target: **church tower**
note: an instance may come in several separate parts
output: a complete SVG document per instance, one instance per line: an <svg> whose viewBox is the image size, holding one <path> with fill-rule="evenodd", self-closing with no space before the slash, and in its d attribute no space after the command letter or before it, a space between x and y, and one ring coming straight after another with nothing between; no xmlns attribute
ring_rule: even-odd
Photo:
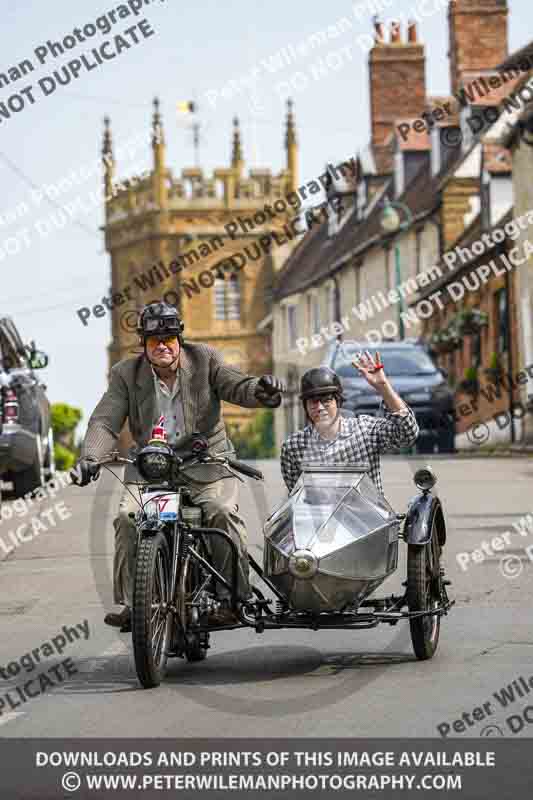
<svg viewBox="0 0 533 800"><path fill-rule="evenodd" d="M226 361L251 374L259 375L270 369L271 355L270 331L271 292L274 276L300 239L287 236L287 222L295 212L283 198L297 187L297 146L292 104L289 100L285 134L286 166L276 175L269 169L252 169L246 174L243 143L238 118L233 119L230 163L206 176L200 167L183 168L176 176L166 164L165 134L159 101L154 99L151 129L152 166L149 173L114 185L117 166L113 157L110 122L105 120L103 148L105 197L110 198L105 205L105 243L111 259L111 293L121 296L112 309L112 339L109 349L109 365L140 352L135 331L136 315L145 304L160 298L177 307L184 321L186 341L209 343L222 352ZM223 410L227 422L246 423L254 411L227 404Z"/></svg>

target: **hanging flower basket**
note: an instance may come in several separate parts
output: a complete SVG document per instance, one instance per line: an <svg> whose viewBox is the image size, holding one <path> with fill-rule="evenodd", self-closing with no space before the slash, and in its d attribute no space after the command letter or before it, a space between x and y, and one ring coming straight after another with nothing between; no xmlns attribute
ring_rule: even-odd
<svg viewBox="0 0 533 800"><path fill-rule="evenodd" d="M465 370L464 374L464 378L458 385L458 391L459 391L472 396L477 396L479 393L479 383L477 371L475 368L471 367Z"/></svg>
<svg viewBox="0 0 533 800"><path fill-rule="evenodd" d="M466 394L473 396L477 396L479 393L479 383L477 379L464 379L458 386L458 390Z"/></svg>
<svg viewBox="0 0 533 800"><path fill-rule="evenodd" d="M459 334L454 325L450 324L447 328L434 334L435 345L439 353L450 353L461 347L461 339Z"/></svg>
<svg viewBox="0 0 533 800"><path fill-rule="evenodd" d="M457 327L460 335L474 335L483 327L488 326L488 315L487 313L475 308L466 309L458 313L456 320Z"/></svg>

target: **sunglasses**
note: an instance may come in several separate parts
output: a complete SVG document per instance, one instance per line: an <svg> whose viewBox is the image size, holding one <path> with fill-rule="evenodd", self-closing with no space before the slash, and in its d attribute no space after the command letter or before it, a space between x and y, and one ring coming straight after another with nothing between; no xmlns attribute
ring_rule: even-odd
<svg viewBox="0 0 533 800"><path fill-rule="evenodd" d="M178 341L178 337L175 335L168 335L166 336L147 336L146 342L149 347L155 348L159 343L163 343L166 347L175 346Z"/></svg>
<svg viewBox="0 0 533 800"><path fill-rule="evenodd" d="M323 406L331 405L336 398L334 394L327 394L324 395L313 397L308 398L308 402L309 402L315 405L322 401Z"/></svg>

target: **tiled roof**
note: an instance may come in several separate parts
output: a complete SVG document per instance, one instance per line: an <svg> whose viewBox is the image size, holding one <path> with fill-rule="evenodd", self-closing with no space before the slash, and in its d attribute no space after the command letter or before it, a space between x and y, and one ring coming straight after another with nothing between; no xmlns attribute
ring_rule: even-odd
<svg viewBox="0 0 533 800"><path fill-rule="evenodd" d="M480 255L476 255L470 260L465 263L458 260L457 266L452 271L441 262L443 275L429 285L421 288L414 298L408 304L415 305L427 296L456 279L458 275L472 267L480 260L487 260L491 251L489 248ZM485 231L483 230L481 213L477 215L471 223L451 245L446 251L449 252L460 246L467 249L475 242L479 240L484 232L490 233L496 229L504 227L514 216L514 207L511 207L500 220Z"/></svg>
<svg viewBox="0 0 533 800"><path fill-rule="evenodd" d="M325 251L328 247L328 222L326 221L315 225L308 231L289 257L275 279L274 298L278 300L302 290L302 288L311 284L320 270L321 265L327 257Z"/></svg>
<svg viewBox="0 0 533 800"><path fill-rule="evenodd" d="M344 223L339 233L332 237L328 237L328 223L323 223L319 226L314 226L293 252L276 278L274 297L276 301L319 283L341 268L345 260L362 254L380 238L384 241L383 233L380 223L382 211L378 202L367 218L356 223L352 221L353 213ZM399 200L409 208L414 218L429 214L438 207L440 190L447 178L468 155L457 150L438 174L432 177L429 165L423 165L417 172ZM391 186L392 195L392 180L387 185Z"/></svg>

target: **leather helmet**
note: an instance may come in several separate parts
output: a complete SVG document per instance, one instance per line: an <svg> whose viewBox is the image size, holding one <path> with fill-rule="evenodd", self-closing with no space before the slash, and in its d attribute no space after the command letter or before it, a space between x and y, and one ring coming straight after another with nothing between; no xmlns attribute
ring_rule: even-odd
<svg viewBox="0 0 533 800"><path fill-rule="evenodd" d="M179 316L175 307L163 302L153 302L144 307L139 316L137 328L137 332L141 337L145 338L152 335L177 335L181 344L181 335L184 329L184 324Z"/></svg>
<svg viewBox="0 0 533 800"><path fill-rule="evenodd" d="M332 369L324 367L313 368L305 372L301 379L301 385L300 398L303 402L312 397L317 397L321 395L332 394L336 396L339 407L344 400L341 381L338 375Z"/></svg>

